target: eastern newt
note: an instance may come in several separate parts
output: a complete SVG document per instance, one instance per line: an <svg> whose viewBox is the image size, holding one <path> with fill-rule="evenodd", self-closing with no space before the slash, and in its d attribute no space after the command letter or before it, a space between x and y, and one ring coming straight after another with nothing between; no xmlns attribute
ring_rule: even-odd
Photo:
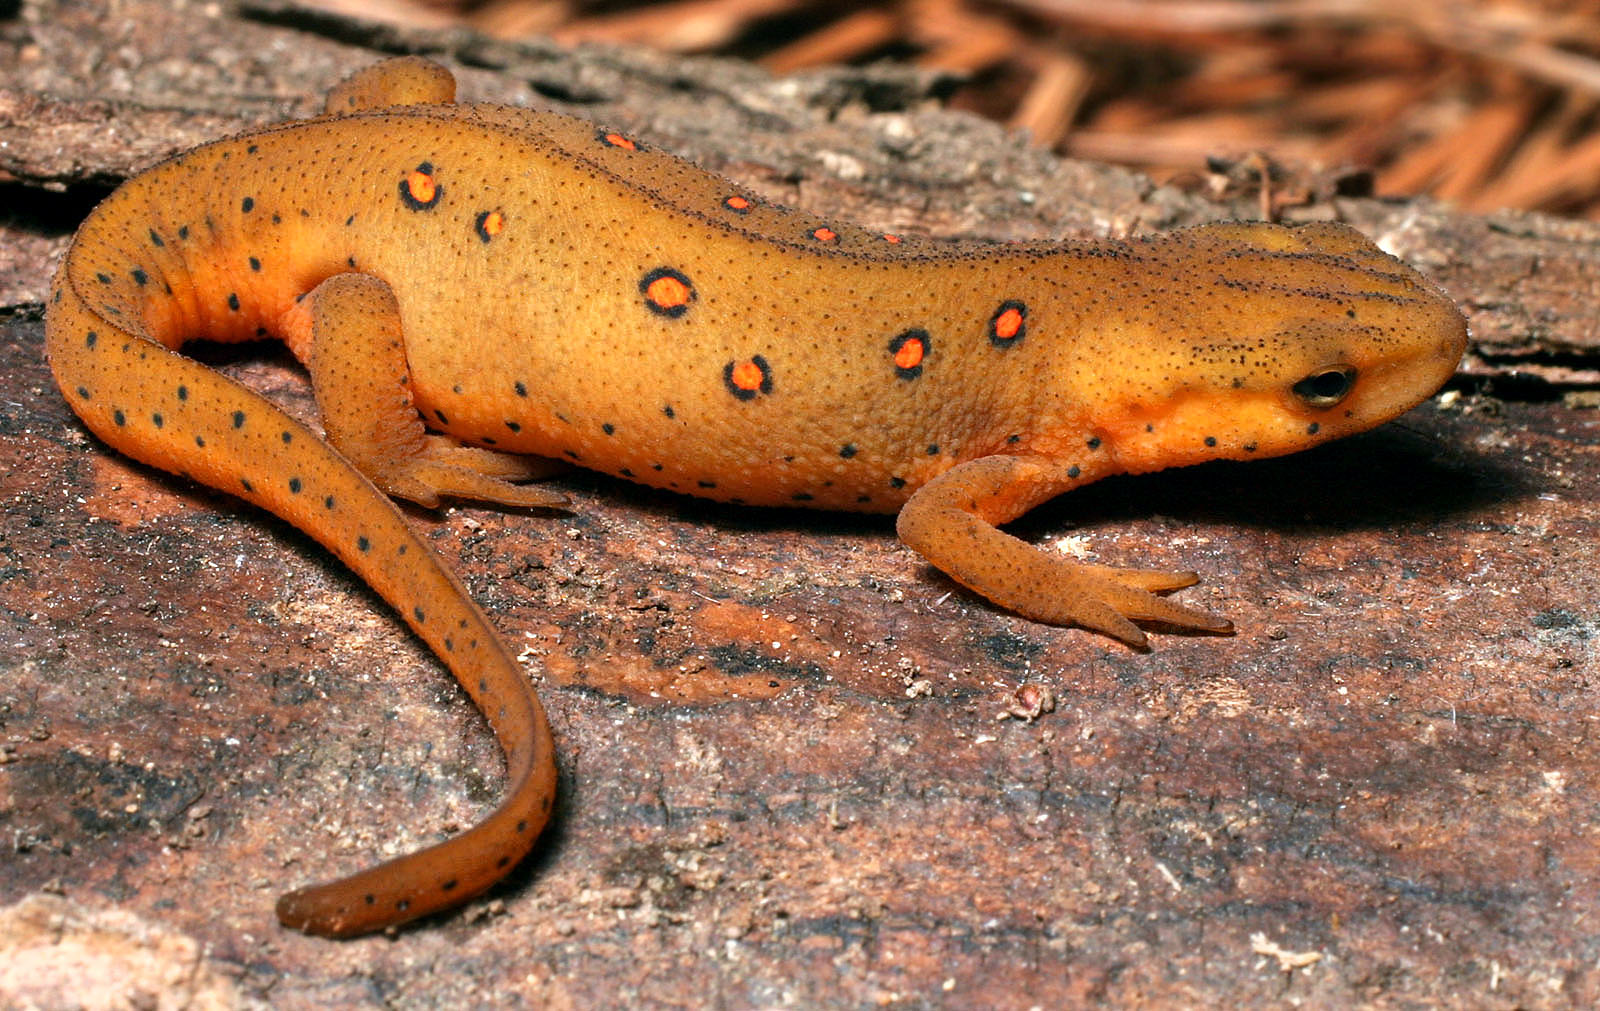
<svg viewBox="0 0 1600 1011"><path fill-rule="evenodd" d="M285 925L336 937L377 930L456 905L484 891L527 854L550 813L556 773L542 707L490 624L385 493L431 507L446 495L515 506L562 507L561 495L522 483L558 459L664 489L736 503L897 513L899 537L951 577L997 604L1038 621L1080 625L1144 648L1142 623L1226 633L1228 622L1156 595L1196 583L1194 573L1094 567L1033 547L996 529L1040 502L1108 475L1283 454L1372 427L1420 403L1451 376L1468 336L1464 319L1443 292L1347 226L1220 223L1138 240L1012 244L947 243L879 233L784 208L624 134L561 115L455 102L455 80L441 66L411 58L378 63L337 87L321 116L205 145L156 166L120 187L84 221L56 276L47 317L48 360L73 411L113 449L263 506L317 539L384 597L448 666L491 724L507 756L509 789L500 807L467 833L364 872L283 896L276 911ZM195 337L226 341L280 338L309 370L326 438L253 393L176 352Z"/></svg>

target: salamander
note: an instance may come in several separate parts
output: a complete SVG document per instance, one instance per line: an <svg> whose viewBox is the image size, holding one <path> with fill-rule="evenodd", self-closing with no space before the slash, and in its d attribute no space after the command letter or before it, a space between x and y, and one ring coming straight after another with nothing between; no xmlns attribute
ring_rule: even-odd
<svg viewBox="0 0 1600 1011"><path fill-rule="evenodd" d="M507 757L508 790L498 809L462 835L345 878L288 892L276 907L283 924L316 934L351 937L449 908L485 891L528 853L550 814L556 779L551 735L538 699L490 623L389 497L432 507L446 496L519 507L562 508L567 500L534 480L562 461L662 489L734 503L891 513L902 541L972 592L1032 620L1081 626L1145 649L1144 624L1221 634L1229 623L1163 595L1197 582L1195 573L1091 566L1020 541L997 528L1039 503L1109 475L1289 453L1378 425L1426 399L1451 376L1468 338L1464 317L1440 290L1349 226L1218 223L1146 238L1011 244L945 242L873 231L780 206L626 134L564 115L456 102L453 76L426 60L403 58L368 67L334 90L322 115L207 144L159 164L122 185L85 219L55 277L45 325L48 362L72 410L110 448L267 508L320 542L378 592L445 663L490 723ZM221 341L280 338L307 368L323 423L320 435L252 392L178 352L197 337Z"/></svg>

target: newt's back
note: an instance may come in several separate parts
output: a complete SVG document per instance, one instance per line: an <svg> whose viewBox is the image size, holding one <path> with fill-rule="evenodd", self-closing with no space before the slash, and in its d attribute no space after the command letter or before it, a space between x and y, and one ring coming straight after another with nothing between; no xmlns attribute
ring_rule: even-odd
<svg viewBox="0 0 1600 1011"><path fill-rule="evenodd" d="M1343 227L1214 226L1136 242L980 246L903 240L772 206L707 172L571 118L497 107L415 105L291 125L198 149L162 166L113 198L81 239L68 268L112 279L99 294L106 304L137 305L156 339L282 337L306 360L311 336L295 300L337 272L356 271L382 279L398 298L414 398L431 425L469 443L571 460L648 484L736 502L893 511L927 480L968 459L1060 447L1095 436L1131 470L1294 449L1381 421L1443 381L1463 332L1453 307L1415 274ZM1416 381L1361 418L1309 433L1258 420L1243 428L1236 408L1263 389L1273 394L1334 358L1363 369L1362 357L1400 362ZM1206 430L1188 444L1171 428Z"/></svg>

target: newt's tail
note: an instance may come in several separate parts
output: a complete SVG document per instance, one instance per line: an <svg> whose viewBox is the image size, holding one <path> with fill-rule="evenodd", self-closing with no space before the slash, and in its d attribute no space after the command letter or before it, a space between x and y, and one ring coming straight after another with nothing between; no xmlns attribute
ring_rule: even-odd
<svg viewBox="0 0 1600 1011"><path fill-rule="evenodd" d="M271 511L323 544L388 601L450 669L493 728L506 756L509 786L502 805L477 826L447 841L337 881L290 892L276 906L282 923L310 933L342 937L378 930L458 905L488 889L528 853L551 813L556 777L551 737L541 705L484 615L388 498L317 435L262 397L175 351L184 336L209 332L195 316L191 286L173 283L182 267L166 261L169 249L160 231L132 226L139 217L117 211L144 202L119 191L86 223L57 273L47 317L46 346L51 368L72 409L105 443L135 459L228 492Z"/></svg>

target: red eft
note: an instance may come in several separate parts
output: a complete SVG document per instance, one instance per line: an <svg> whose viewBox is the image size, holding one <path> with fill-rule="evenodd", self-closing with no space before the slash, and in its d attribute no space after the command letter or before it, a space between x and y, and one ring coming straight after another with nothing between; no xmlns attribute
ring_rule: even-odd
<svg viewBox="0 0 1600 1011"><path fill-rule="evenodd" d="M47 319L47 355L60 388L86 426L117 451L261 505L317 539L387 600L450 669L490 723L507 757L508 795L482 823L446 841L346 878L285 894L276 909L283 924L316 934L351 937L449 908L485 891L528 853L551 812L556 764L544 712L495 630L387 495L433 507L445 495L515 506L562 507L561 495L522 484L561 459L644 484L729 502L894 513L901 540L972 591L1033 620L1087 627L1143 649L1141 622L1208 632L1229 632L1228 622L1156 595L1196 583L1194 573L1089 566L1027 544L996 529L1041 502L1111 474L1284 454L1375 426L1419 404L1451 376L1468 338L1464 318L1440 289L1345 225L1214 224L1141 240L1018 244L947 243L882 234L783 208L628 136L557 114L454 102L455 80L439 65L408 57L372 66L336 88L323 115L206 145L162 163L119 187L82 224L55 278ZM299 424L266 400L177 352L191 338L237 341L279 337L309 370L326 436Z"/></svg>

